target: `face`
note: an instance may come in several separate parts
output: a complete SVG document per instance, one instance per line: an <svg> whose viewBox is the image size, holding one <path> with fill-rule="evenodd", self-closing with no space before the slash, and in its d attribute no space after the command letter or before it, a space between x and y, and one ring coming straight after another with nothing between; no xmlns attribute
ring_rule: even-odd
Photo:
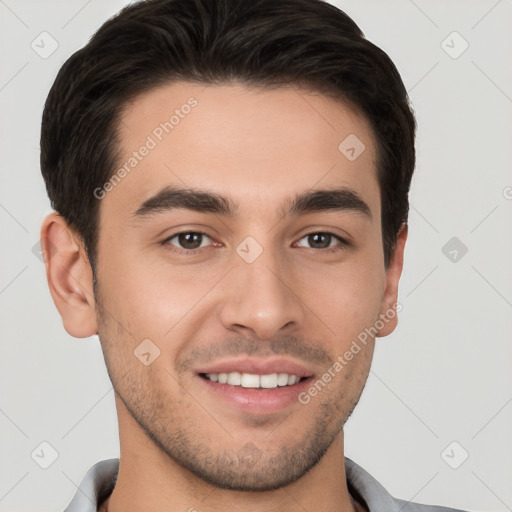
<svg viewBox="0 0 512 512"><path fill-rule="evenodd" d="M318 94L290 88L267 90L237 85L206 86L180 82L148 92L127 105L120 125L120 156L117 177L96 194L101 198L97 268L97 324L107 368L118 397L120 429L138 428L174 461L215 486L232 489L257 490L276 488L298 479L328 451L358 401L369 371L374 345L373 336L367 337L350 359L345 355L396 301L397 272L384 269L380 216L381 208L376 169L376 146L369 123L351 107ZM379 333L386 336L394 327L392 320Z"/></svg>

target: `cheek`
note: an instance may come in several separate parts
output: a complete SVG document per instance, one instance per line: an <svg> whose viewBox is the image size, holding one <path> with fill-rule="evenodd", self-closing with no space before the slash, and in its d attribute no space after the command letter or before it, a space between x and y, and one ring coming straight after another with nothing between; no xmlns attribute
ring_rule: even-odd
<svg viewBox="0 0 512 512"><path fill-rule="evenodd" d="M132 259L131 261L119 262L115 274L112 268L106 268L103 277L112 313L135 338L161 340L167 336L172 337L173 329L177 332L191 321L198 311L197 307L219 280L219 275L223 274L224 270L195 266L185 269L184 265L172 265L167 262L150 264ZM116 275L110 281L109 272ZM118 278L123 274L125 278Z"/></svg>
<svg viewBox="0 0 512 512"><path fill-rule="evenodd" d="M309 268L307 272L299 268L293 277L300 289L297 293L325 325L339 343L346 343L375 322L378 317L385 283L385 274L373 257L364 259L355 257L345 263L328 267L316 268Z"/></svg>

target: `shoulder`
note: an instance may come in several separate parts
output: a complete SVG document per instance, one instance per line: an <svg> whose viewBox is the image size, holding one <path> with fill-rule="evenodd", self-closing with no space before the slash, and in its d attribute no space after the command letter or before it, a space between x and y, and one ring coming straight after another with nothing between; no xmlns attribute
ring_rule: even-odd
<svg viewBox="0 0 512 512"><path fill-rule="evenodd" d="M346 456L345 459L345 466L348 490L360 503L364 504L368 512L469 512L461 510L438 505L426 505L400 499L393 497L376 479L360 466Z"/></svg>
<svg viewBox="0 0 512 512"><path fill-rule="evenodd" d="M105 460L98 462L91 467L83 478L72 500L68 506L63 512L96 512L99 506L111 493L115 485L119 468L119 458Z"/></svg>
<svg viewBox="0 0 512 512"><path fill-rule="evenodd" d="M399 507L400 512L468 512L460 509L456 509L448 507L436 505L428 505L416 503L400 499L395 499L395 501Z"/></svg>

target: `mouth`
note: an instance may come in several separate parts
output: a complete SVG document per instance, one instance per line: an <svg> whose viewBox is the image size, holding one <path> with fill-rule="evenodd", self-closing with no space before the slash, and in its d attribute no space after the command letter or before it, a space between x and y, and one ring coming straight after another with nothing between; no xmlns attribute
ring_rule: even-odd
<svg viewBox="0 0 512 512"><path fill-rule="evenodd" d="M199 373L199 376L212 382L217 382L221 384L226 384L232 386L237 386L248 389L256 389L260 390L267 389L274 389L283 387L292 386L310 377L301 377L295 374L281 373L274 373L261 375L249 373L242 373L238 371L227 373Z"/></svg>
<svg viewBox="0 0 512 512"><path fill-rule="evenodd" d="M206 391L213 400L219 400L222 407L227 406L238 411L255 414L270 414L282 411L299 404L298 395L306 389L314 378L314 373L304 366L293 361L280 358L263 360L253 359L241 359L221 362L206 368L200 368L196 372Z"/></svg>

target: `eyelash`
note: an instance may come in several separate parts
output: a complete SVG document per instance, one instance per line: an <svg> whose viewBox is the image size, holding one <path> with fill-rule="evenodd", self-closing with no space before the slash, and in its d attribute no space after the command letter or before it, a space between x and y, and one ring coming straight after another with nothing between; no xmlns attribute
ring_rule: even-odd
<svg viewBox="0 0 512 512"><path fill-rule="evenodd" d="M168 250L175 253L189 256L196 255L204 250L209 248L211 246L193 249L181 249L170 244L169 241L182 234L197 234L211 238L208 234L200 231L183 231L174 234L162 241L161 244ZM337 239L340 243L333 247L321 249L316 249L318 251L325 253L333 253L345 249L351 244L343 238L327 231L310 232L299 239L301 240L309 236L317 234L328 235ZM314 247L310 249L315 250Z"/></svg>

